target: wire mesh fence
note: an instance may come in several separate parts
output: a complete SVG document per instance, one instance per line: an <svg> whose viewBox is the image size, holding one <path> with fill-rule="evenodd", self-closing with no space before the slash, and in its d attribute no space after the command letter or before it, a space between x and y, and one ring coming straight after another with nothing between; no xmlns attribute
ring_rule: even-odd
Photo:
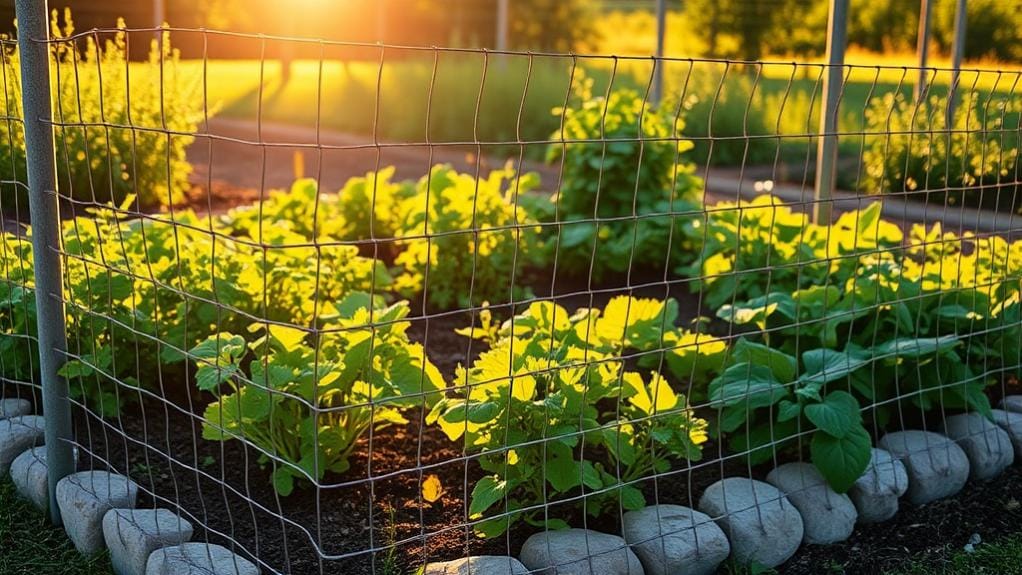
<svg viewBox="0 0 1022 575"><path fill-rule="evenodd" d="M78 470L111 470L140 486L139 506L170 509L195 526L193 540L223 545L268 573L404 573L435 562L482 555L521 557L533 570L580 561L578 553L640 569L620 547L635 549L648 573L666 534L694 538L694 549L723 560L728 554L707 531L720 518L737 558L767 564L772 558L744 555L729 517L774 513L783 496L757 488L747 500L733 491L713 513L712 485L727 477L762 479L776 466L799 461L804 490L822 489L839 504L860 476L896 477L871 448L947 459L950 446L898 445L889 432L939 429L956 413L995 414L990 407L1016 389L1021 358L1019 300L1022 246L1017 240L1020 115L1019 71L931 69L922 100L910 97L918 69L843 65L836 134L818 130L826 65L429 48L240 35L203 29L57 29L45 43L51 60L53 119L22 118L16 46L4 41L3 253L0 361L4 399L38 397L33 275L26 203L24 121L42 121L54 136L60 245L48 246L59 255L67 349L58 351L69 390ZM295 61L286 77L278 61L181 60L170 45L181 36L198 36L205 47L221 42L300 45L319 57ZM823 135L839 138L833 221L813 221L816 142ZM534 534L566 527L592 529L568 550ZM249 106L250 122L216 117L227 106ZM667 82L662 102L648 96L657 68ZM152 44L148 62L123 56L137 43ZM373 64L346 65L351 52L376 54ZM703 510L711 516L684 514L663 504ZM608 543L592 531L625 536Z"/></svg>

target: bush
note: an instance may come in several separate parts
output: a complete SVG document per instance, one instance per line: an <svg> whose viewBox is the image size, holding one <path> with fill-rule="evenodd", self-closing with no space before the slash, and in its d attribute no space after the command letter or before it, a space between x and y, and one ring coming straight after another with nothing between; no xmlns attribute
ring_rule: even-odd
<svg viewBox="0 0 1022 575"><path fill-rule="evenodd" d="M229 239L223 228L214 228L215 236L202 228L209 223L189 212L176 212L174 222L159 218L121 222L113 209L89 209L89 216L63 222L62 233L68 347L74 358L63 365L62 374L70 380L72 395L105 416L117 414L123 405L139 397L132 389L160 377L161 368L184 360L187 350L216 331L242 331L256 319L310 327L338 313L334 306L352 292L387 288L391 280L384 265L375 260L359 256L355 246L308 247L304 238L278 226L269 226L261 239L274 248L264 251L246 238ZM38 363L33 343L24 336L35 334L35 307L30 240L4 233L0 260L6 281L0 284L0 327L5 335L21 336L0 338L0 375L29 382Z"/></svg>
<svg viewBox="0 0 1022 575"><path fill-rule="evenodd" d="M546 161L560 163L562 180L552 208L537 217L560 224L549 227L548 242L560 266L567 271L587 271L593 262L596 276L605 271L624 272L637 266L663 270L665 263L684 261L693 250L685 241L681 228L701 206L702 182L695 174L695 166L685 160L683 154L692 148L691 142L680 138L685 123L665 106L655 110L634 90L616 89L608 97L593 97L591 79L583 78L575 87L577 106L554 110L562 119L563 129L552 134Z"/></svg>
<svg viewBox="0 0 1022 575"><path fill-rule="evenodd" d="M872 100L866 114L867 149L863 153L864 174L863 189L868 193L906 193L912 198L940 205L964 205L1017 212L1022 205L1022 198L1018 198L1018 139L1017 135L1019 104L991 96L984 98L974 93L964 98L956 108L955 116L948 132L945 97L933 96L925 103L913 104L900 95L889 94ZM983 186L998 186L983 191Z"/></svg>
<svg viewBox="0 0 1022 575"><path fill-rule="evenodd" d="M54 10L51 27L54 41L51 45L55 121L72 124L55 129L58 187L62 194L84 202L119 203L130 195L136 196L141 206L149 208L181 201L190 188L188 178L192 169L185 156L185 149L194 139L193 134L204 117L201 77L187 77L179 68L179 53L171 48L169 34L165 32L161 43L153 39L147 63L128 63L126 31L119 31L100 45L92 35L72 42L73 26L69 11L65 12L66 27L60 28ZM6 180L25 179L25 152L24 132L20 124L0 123L0 177ZM11 47L5 57L7 68L6 98L10 115L21 117L20 102L21 89L19 59L16 49ZM118 28L125 28L124 21L118 21Z"/></svg>
<svg viewBox="0 0 1022 575"><path fill-rule="evenodd" d="M700 444L706 440L706 422L692 415L684 396L676 393L655 369L646 378L639 372L627 370L621 357L623 349L663 341L665 333L688 335L667 322L673 304L625 297L614 299L605 310L581 309L572 315L552 302L538 302L500 327L491 324L488 313L483 314L481 327L459 332L488 341L491 346L467 369L459 367L456 374L456 395L439 401L426 420L439 425L452 440L463 440L466 451L483 454L478 461L488 474L475 483L469 505L469 519L491 518L475 525L476 533L486 537L498 536L520 518L534 525L554 528L566 525L560 520L543 521L544 511L532 507L549 504L582 490L587 511L596 516L619 508L638 509L646 504L642 493L633 482L670 469L672 457L696 461L700 456ZM724 345L707 337L702 349L696 344L670 350L696 363L700 356L713 362Z"/></svg>
<svg viewBox="0 0 1022 575"><path fill-rule="evenodd" d="M881 204L876 201L864 209L843 213L832 226L821 226L810 223L806 215L794 212L773 196L764 195L747 202L721 202L706 212L705 228L694 231L702 231L704 247L696 263L678 270L680 274L694 279L692 290L701 290L708 306L715 309L730 301L741 301L762 296L773 291L791 292L801 288L824 283L830 278L831 283L844 281L855 271L856 255L884 250L900 244L903 234L897 226L880 219Z"/></svg>
<svg viewBox="0 0 1022 575"><path fill-rule="evenodd" d="M484 301L508 302L512 296L527 297L529 293L517 285L516 279L533 258L538 230L534 221L518 203L518 196L527 193L539 184L536 174L517 175L510 169L493 171L485 180L458 173L449 166L437 166L415 186L415 195L404 202L398 233L400 253L394 261L402 269L395 279L395 288L407 297L420 292L437 308L448 309L454 306L479 306Z"/></svg>
<svg viewBox="0 0 1022 575"><path fill-rule="evenodd" d="M7 381L34 382L38 364L36 301L34 297L34 273L31 238L0 231L0 279L0 322L0 377Z"/></svg>
<svg viewBox="0 0 1022 575"><path fill-rule="evenodd" d="M923 412L933 409L967 409L989 414L990 404L984 390L1001 375L1018 374L1018 348L1022 339L1019 280L1022 276L1022 242L1009 243L998 236L979 238L943 233L939 226L929 230L918 224L912 228L906 246L852 258L851 273L832 273L831 281L791 292L777 291L734 305L723 305L717 315L740 326L753 326L757 329L736 345L726 372L710 384L711 401L722 411L720 431L732 434L732 448L748 453L754 463L771 457L777 447L794 444L798 430L814 429L831 437L812 438L813 461L835 488L847 488L855 478L850 473L868 463L868 437L856 428L853 435L827 428L828 422L814 419L807 406L824 403L823 411L836 390L844 390L834 406L848 412L840 421L858 421L858 405L867 406L878 429L883 429L900 414L898 403L906 402ZM849 461L838 461L837 451L847 454Z"/></svg>
<svg viewBox="0 0 1022 575"><path fill-rule="evenodd" d="M535 173L518 175L509 168L492 171L486 179L460 173L447 165L438 165L416 182L391 182L393 167L349 180L339 194L319 194L313 180L298 180L289 192L273 192L262 206L254 205L234 209L220 221L236 236L258 239L260 233L276 234L282 229L308 240L314 235L329 246L337 242L360 242L363 252L393 261L393 286L383 273L378 288L389 288L407 298L422 294L430 303L440 309L481 305L483 301L507 302L512 294L527 295L516 283L523 269L537 257L538 233L536 223L519 203L519 196L525 196L540 183Z"/></svg>
<svg viewBox="0 0 1022 575"><path fill-rule="evenodd" d="M218 398L207 406L203 418L203 438L216 441L242 440L259 448L261 465L273 461L272 485L279 495L287 496L293 491L295 478L319 484L327 472L342 473L350 467L350 456L362 435L371 427L378 429L407 422L401 414L406 407L432 405L446 385L435 366L426 359L422 345L410 343L405 332L410 324L404 320L409 310L406 301L384 308L374 308L370 295L354 292L338 304L339 315L324 326L332 330L314 339L304 330L257 323L247 330L264 334L250 344L241 336L225 332L212 335L190 351L197 363L196 384L199 389L215 393Z"/></svg>

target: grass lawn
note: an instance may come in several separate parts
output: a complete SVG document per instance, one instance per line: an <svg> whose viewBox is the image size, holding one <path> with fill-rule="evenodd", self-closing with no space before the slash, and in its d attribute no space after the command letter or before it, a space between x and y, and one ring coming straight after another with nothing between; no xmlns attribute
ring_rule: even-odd
<svg viewBox="0 0 1022 575"><path fill-rule="evenodd" d="M53 527L44 516L29 503L18 496L13 485L7 478L0 482L0 575L107 575L111 573L110 564L105 552L90 558L85 558L78 554L62 529Z"/></svg>
<svg viewBox="0 0 1022 575"><path fill-rule="evenodd" d="M890 573L890 575L1016 575L1022 573L1022 533L1015 533L997 541L977 545L972 553L960 548L941 548L922 557L916 557L909 561L903 569Z"/></svg>
<svg viewBox="0 0 1022 575"><path fill-rule="evenodd" d="M572 79L584 74L594 80L594 94L625 88L646 91L652 68L650 60L624 60L444 52L383 53L383 62L339 60L325 54L324 61L304 60L294 61L290 81L282 82L280 61L210 61L205 64L206 90L209 104L222 116L312 126L365 135L367 144L377 140L422 143L479 142L493 144L490 153L522 150L531 157L542 157L545 141L559 128L559 119L550 110L564 104ZM703 164L711 154L707 137L719 138L712 147L712 163L722 165L773 163L778 152L789 161L804 162L811 141L806 135L817 131L824 69L820 64L777 63L748 66L706 61L669 61L664 64L666 91L675 100L682 96L686 105L684 135L697 140L693 159ZM890 57L861 59L847 73L841 103L840 130L850 133L862 132L869 99L891 93L910 95L918 73L896 65L907 62ZM961 90L1017 98L1018 71L978 70L963 72L960 80ZM931 94L946 94L951 74L941 71L932 78ZM863 139L855 135L841 139L843 154L857 156ZM201 78L203 61L183 61L181 67ZM1015 118L1007 118L1004 125L1015 128Z"/></svg>

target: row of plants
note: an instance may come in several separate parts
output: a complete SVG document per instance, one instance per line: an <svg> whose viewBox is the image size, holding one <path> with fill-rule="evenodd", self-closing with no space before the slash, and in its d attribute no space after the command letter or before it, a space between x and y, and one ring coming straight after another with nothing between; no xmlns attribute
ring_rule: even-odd
<svg viewBox="0 0 1022 575"><path fill-rule="evenodd" d="M186 158L186 148L193 142L200 123L218 110L217 104L207 105L202 76L182 66L179 52L172 47L169 32L164 32L159 39L144 38L150 50L146 62L129 62L129 37L123 20L117 21L118 32L108 36L75 34L70 9L63 10L63 24L56 9L52 12L50 29L51 79L54 118L58 125L54 130L58 182L60 190L76 201L97 203L118 202L133 194L142 208L153 208L183 201L190 188L189 177L193 169ZM0 176L5 181L25 181L27 171L25 137L22 121L0 121ZM15 119L23 117L20 59L15 43L5 41L2 50L4 117ZM10 187L0 196L10 210L16 203L27 207L27 199L19 187Z"/></svg>
<svg viewBox="0 0 1022 575"><path fill-rule="evenodd" d="M279 493L347 471L366 431L405 424L410 409L423 409L427 421L478 459L484 477L473 484L469 512L480 535L494 537L517 520L544 524L543 505L563 498L581 501L592 515L645 504L637 481L698 457L709 436L727 441L732 451L757 463L786 450L805 450L834 488L844 491L868 463L871 429L883 429L903 407L990 410L983 389L1001 374L1018 369L1022 243L913 226L908 232L881 219L878 204L842 215L833 225L816 225L773 198L703 207L679 123L669 112L645 109L639 96L606 100L583 94L587 105L562 112L565 126L550 158L563 164L563 184L554 196L537 191L538 177L503 169L481 179L440 165L416 182L395 182L390 168L350 180L338 194L321 193L310 179L219 217L190 213L129 219L133 198L62 224L69 346L73 359L62 368L76 397L104 415L113 415L170 370L208 399L203 436L212 441L243 440L259 447ZM688 282L734 337L729 342L706 335L705 322L679 327L676 302L618 296L599 309L569 310L518 288L522 270L554 264L583 265L602 275L646 267L670 270ZM447 378L409 335L411 299L420 297L436 309L473 309L473 321L461 334L482 340L487 350ZM2 234L0 324L7 334L30 334L35 321L30 247L25 236ZM3 338L4 378L26 380L36 362L19 360L18 338ZM513 294L525 307L485 306L484 301L507 302ZM593 146L609 129L618 135Z"/></svg>
<svg viewBox="0 0 1022 575"><path fill-rule="evenodd" d="M398 299L387 263L360 255L354 245L307 245L307 237L284 224L259 226L261 244L249 237L242 210L233 225L185 213L174 223L160 219L120 221L110 208L64 223L69 340L76 359L63 367L77 395L105 414L115 414L135 387L153 379L152 368L191 359L196 387L213 397L204 413L206 440L242 439L259 447L273 467L273 484L282 495L292 492L296 480L315 481L344 470L365 431L404 423L407 409L426 408L429 422L478 458L485 475L473 488L470 509L480 535L495 536L519 518L536 525L544 521L541 503L585 493L586 510L594 514L644 505L636 480L669 470L673 462L699 459L701 445L711 435L727 439L733 451L759 463L785 449L801 449L805 433L811 458L836 489L845 490L869 462L870 427L885 428L900 402L930 408L990 410L983 389L1004 370L1016 370L1020 335L1019 292L1022 246L996 237L962 237L917 225L907 234L879 218L876 206L845 214L833 226L816 226L769 198L746 204L713 206L706 214L707 243L732 235L739 250L720 249L724 264L689 265L708 300L723 277L731 298L718 301L717 317L747 331L732 343L677 327L677 303L618 296L601 309L568 310L550 301L536 301L501 325L487 308L462 334L482 340L489 348L448 381L429 360L425 349L408 339L409 303ZM33 306L28 239L5 233L2 323L9 334L28 327ZM741 280L741 273L790 267L804 273L772 275L769 285ZM694 413L686 394L704 403L705 419ZM711 274L704 265L723 266Z"/></svg>

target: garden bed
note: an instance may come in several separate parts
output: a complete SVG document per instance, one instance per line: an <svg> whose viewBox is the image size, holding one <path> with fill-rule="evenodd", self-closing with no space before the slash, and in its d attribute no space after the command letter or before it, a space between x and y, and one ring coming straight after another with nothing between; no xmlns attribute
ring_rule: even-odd
<svg viewBox="0 0 1022 575"><path fill-rule="evenodd" d="M300 575L318 573L353 575L379 573L388 560L407 572L424 563L475 554L515 554L533 529L521 523L506 535L485 541L465 530L465 485L481 476L477 467L464 461L464 454L433 426L420 425L422 414L410 414L410 425L365 439L349 473L343 477L344 487L304 488L285 498L275 496L267 470L254 464L258 453L237 443L219 444L202 440L199 419L186 413L190 407L150 398L106 423L90 412L76 410L76 441L91 454L78 461L81 470L109 468L128 475L142 487L140 506L169 507L207 527L194 538L225 545L238 544L241 554L256 553L260 561L277 571ZM950 545L964 545L977 533L985 542L1014 531L1022 519L1022 467L1013 466L994 481L969 483L957 496L918 507L904 501L896 517L881 524L858 526L849 540L828 546L806 545L777 572L783 574L816 574L825 566L841 573L869 575L897 567L913 556L938 552ZM711 441L704 446L707 462L680 465L668 475L644 482L642 488L649 500L694 507L704 488L723 477L745 476L762 479L773 465L749 466ZM551 517L565 518L571 524L610 533L620 532L617 517L587 518L577 509L555 505L550 508ZM444 488L444 495L435 503L423 503L420 493L422 476L436 474ZM317 561L317 549L328 555L349 555L344 561ZM449 342L437 342L437 357L456 353ZM1022 386L1013 381L1003 385L1006 393L1021 392ZM905 426L920 427L924 422L913 417ZM930 428L940 424L937 418L928 418ZM792 459L791 455L779 457L778 464ZM365 551L370 548L383 549L376 554Z"/></svg>

